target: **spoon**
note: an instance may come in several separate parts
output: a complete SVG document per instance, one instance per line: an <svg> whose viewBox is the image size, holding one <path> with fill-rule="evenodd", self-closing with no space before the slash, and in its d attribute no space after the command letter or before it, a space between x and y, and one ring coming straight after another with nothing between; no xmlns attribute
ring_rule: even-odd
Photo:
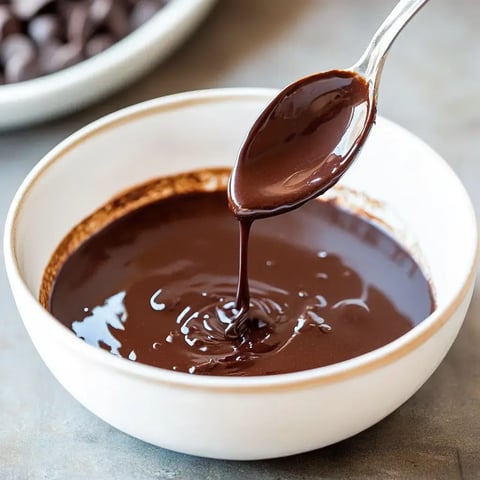
<svg viewBox="0 0 480 480"><path fill-rule="evenodd" d="M240 248L239 275L235 306L237 314L226 330L226 337L240 338L251 322L249 285L247 272L249 231L252 223L255 219L276 215L297 208L307 201L323 193L337 182L352 163L366 139L375 120L379 82L387 52L400 31L428 0L401 0L378 29L362 57L353 67L345 70L334 70L305 77L293 83L280 92L261 114L254 124L241 149L229 181L228 192L229 206L240 221Z"/></svg>
<svg viewBox="0 0 480 480"><path fill-rule="evenodd" d="M230 207L237 217L261 218L276 215L298 207L310 199L323 193L337 182L353 162L366 139L375 120L379 82L386 56L391 45L399 33L408 22L428 0L400 0L378 30L360 60L348 69L319 73L300 79L283 89L266 108L255 122L242 147L230 179L228 193Z"/></svg>

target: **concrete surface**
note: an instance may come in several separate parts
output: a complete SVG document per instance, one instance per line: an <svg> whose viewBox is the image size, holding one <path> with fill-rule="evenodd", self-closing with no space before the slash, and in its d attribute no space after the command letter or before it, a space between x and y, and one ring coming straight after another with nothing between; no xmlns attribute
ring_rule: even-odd
<svg viewBox="0 0 480 480"><path fill-rule="evenodd" d="M290 458L248 463L214 461L181 455L147 445L114 430L84 409L64 391L40 361L21 323L8 288L2 260L0 264L0 479L241 479L480 479L480 324L480 293L477 289L463 329L445 361L428 382L412 399L381 423L351 439L325 449ZM0 220L2 225L9 201L26 172L58 141L88 122L128 104L177 91L222 86L282 86L307 72L350 65L359 55L373 31L395 2L391 0L219 0L217 7L200 29L176 54L135 85L89 109L72 116L26 130L0 134ZM416 133L444 155L464 182L475 203L480 209L480 86L480 3L475 0L433 0L400 37L387 61L380 99L379 111Z"/></svg>

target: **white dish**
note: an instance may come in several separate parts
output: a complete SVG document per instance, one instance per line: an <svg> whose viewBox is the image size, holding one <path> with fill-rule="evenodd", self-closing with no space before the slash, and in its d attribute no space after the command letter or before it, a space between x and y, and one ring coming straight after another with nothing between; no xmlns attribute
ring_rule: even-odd
<svg viewBox="0 0 480 480"><path fill-rule="evenodd" d="M71 67L49 75L14 84L0 85L0 129L23 126L71 112L121 88L139 77L174 50L195 28L206 15L214 4L214 0L172 0L147 22L122 40L98 55Z"/></svg>
<svg viewBox="0 0 480 480"><path fill-rule="evenodd" d="M403 240L414 237L429 269L439 307L426 320L392 343L357 358L318 369L268 377L207 377L169 371L128 361L86 344L44 310L37 300L42 274L56 246L74 226L120 191L153 178L208 167L231 166L245 134L275 91L258 89L234 89L185 93L150 101L117 112L87 126L54 148L30 173L13 200L5 227L5 259L10 282L22 319L40 355L58 380L77 400L102 419L121 430L153 444L190 454L227 459L256 459L288 455L322 447L358 433L385 417L414 394L440 364L460 329L471 298L477 261L477 227L474 211L463 186L444 160L409 132L380 117L357 162L340 182L385 203L403 223Z"/></svg>

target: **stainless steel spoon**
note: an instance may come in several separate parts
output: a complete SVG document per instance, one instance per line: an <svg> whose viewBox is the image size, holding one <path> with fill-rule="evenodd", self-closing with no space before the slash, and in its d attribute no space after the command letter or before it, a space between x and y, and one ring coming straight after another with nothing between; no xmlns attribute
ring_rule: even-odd
<svg viewBox="0 0 480 480"><path fill-rule="evenodd" d="M254 124L241 150L229 182L229 200L231 208L238 217L260 218L274 215L293 209L325 191L338 181L352 163L367 137L375 119L379 83L386 56L392 43L406 24L428 0L400 0L378 29L360 60L348 69L315 74L301 79L286 87L267 107Z"/></svg>

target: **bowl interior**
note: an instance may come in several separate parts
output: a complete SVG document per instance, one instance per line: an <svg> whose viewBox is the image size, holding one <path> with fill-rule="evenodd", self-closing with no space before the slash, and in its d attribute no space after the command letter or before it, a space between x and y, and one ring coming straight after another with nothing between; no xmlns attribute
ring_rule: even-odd
<svg viewBox="0 0 480 480"><path fill-rule="evenodd" d="M267 90L220 90L177 95L151 101L109 116L85 128L58 146L37 166L24 183L14 204L12 242L20 274L32 294L37 298L43 272L54 250L66 234L84 218L121 191L153 178L202 168L231 166L243 139L254 120L275 92ZM460 182L443 160L425 144L403 129L380 117L358 160L340 182L383 203L402 221L401 241L411 250L418 247L430 273L439 309L447 307L462 288L473 266L477 245L476 223L470 202Z"/></svg>

